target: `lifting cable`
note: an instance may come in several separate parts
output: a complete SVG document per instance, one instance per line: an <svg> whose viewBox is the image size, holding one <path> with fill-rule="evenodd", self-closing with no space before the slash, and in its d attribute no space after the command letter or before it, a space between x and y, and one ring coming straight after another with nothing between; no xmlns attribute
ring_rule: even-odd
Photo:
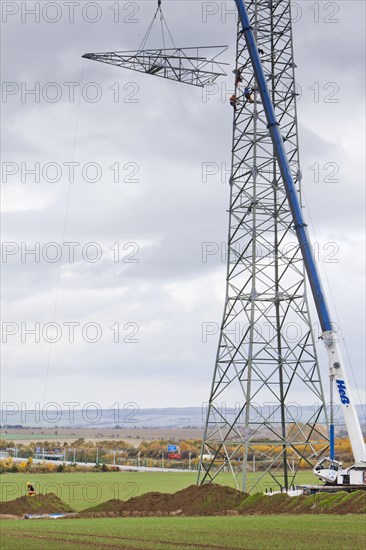
<svg viewBox="0 0 366 550"><path fill-rule="evenodd" d="M77 141L79 130L80 111L82 92L84 81L85 62L81 64L80 84L76 108L74 134L72 144L72 161L74 164L77 147ZM59 298L60 294L63 265L63 256L61 256L57 274L56 289L53 306L52 322L53 326L55 325L59 306ZM71 178L69 178L66 194L66 199L65 210L63 220L61 244L65 242L69 217L71 194ZM45 406L47 394L50 369L52 362L53 343L50 341L48 348L48 352L44 377L44 383L42 397L43 406Z"/></svg>
<svg viewBox="0 0 366 550"><path fill-rule="evenodd" d="M165 37L164 26L166 30L172 43L174 48L176 48L173 38L168 26L165 18L163 14L161 4L163 0L158 0L158 6L150 24L142 41L139 47L139 50L144 50L153 27L158 15L160 20L162 37L163 45L163 49L165 49Z"/></svg>

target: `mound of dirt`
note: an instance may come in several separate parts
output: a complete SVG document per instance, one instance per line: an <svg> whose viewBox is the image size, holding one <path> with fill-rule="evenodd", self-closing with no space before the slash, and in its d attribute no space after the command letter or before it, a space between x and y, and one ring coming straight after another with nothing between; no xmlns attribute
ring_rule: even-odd
<svg viewBox="0 0 366 550"><path fill-rule="evenodd" d="M319 493L314 495L291 497L286 494L265 495L261 494L252 495L243 501L238 508L241 515L278 514L317 514L321 513L338 514L350 514L348 513L361 514L366 512L366 492L360 490L352 493L343 492L339 492L331 494L325 493Z"/></svg>
<svg viewBox="0 0 366 550"><path fill-rule="evenodd" d="M151 492L131 499L127 501L111 500L84 511L82 515L111 517L122 516L174 516L178 515L191 516L236 515L306 514L317 514L321 513L342 514L352 513L359 514L366 512L366 491L358 491L351 493L341 492L332 494L320 493L315 495L291 497L284 493L270 495L260 494L249 495L228 487L215 484L207 484L202 486L194 485L173 494Z"/></svg>
<svg viewBox="0 0 366 550"><path fill-rule="evenodd" d="M238 510L242 515L256 514L272 514L285 513L280 511L283 506L284 507L290 501L291 497L284 493L274 494L270 496L263 494L258 493L247 497L243 502L239 505Z"/></svg>
<svg viewBox="0 0 366 550"><path fill-rule="evenodd" d="M366 513L366 491L359 490L355 492L346 495L338 507L338 513L343 513L347 514L354 513Z"/></svg>
<svg viewBox="0 0 366 550"><path fill-rule="evenodd" d="M172 494L152 492L133 498L127 501L115 500L110 500L88 509L80 514L94 517L145 516L174 516L178 515L191 516L238 515L305 514L361 514L366 512L366 491L356 491L352 493L338 492L333 494L319 493L315 495L291 497L284 493L271 495L259 494L249 495L232 488L215 484L206 484L201 486L194 485ZM0 514L13 517L28 514L38 514L74 512L72 508L53 493L43 495L37 495L33 497L23 496L12 501L0 503Z"/></svg>
<svg viewBox="0 0 366 550"><path fill-rule="evenodd" d="M125 502L118 500L111 500L84 511L85 514L92 514L99 513L121 515L187 515L194 516L217 515L231 510L235 510L242 501L247 495L235 489L228 487L215 484L206 484L201 486L194 485L172 494L152 492L133 498Z"/></svg>
<svg viewBox="0 0 366 550"><path fill-rule="evenodd" d="M14 500L0 503L0 514L10 514L19 516L25 514L44 514L51 513L74 512L72 508L53 493L43 495L41 494L33 496L23 496Z"/></svg>

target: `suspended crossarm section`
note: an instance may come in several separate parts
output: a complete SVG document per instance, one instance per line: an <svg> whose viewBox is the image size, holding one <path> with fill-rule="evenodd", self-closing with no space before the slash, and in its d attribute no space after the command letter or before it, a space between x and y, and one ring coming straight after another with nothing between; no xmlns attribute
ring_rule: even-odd
<svg viewBox="0 0 366 550"><path fill-rule="evenodd" d="M128 69L149 74L195 86L203 87L207 84L214 82L218 77L227 75L223 67L229 64L218 61L218 57L227 50L227 46L209 46L205 47L197 47L141 50L131 51L96 53L87 53L81 57Z"/></svg>

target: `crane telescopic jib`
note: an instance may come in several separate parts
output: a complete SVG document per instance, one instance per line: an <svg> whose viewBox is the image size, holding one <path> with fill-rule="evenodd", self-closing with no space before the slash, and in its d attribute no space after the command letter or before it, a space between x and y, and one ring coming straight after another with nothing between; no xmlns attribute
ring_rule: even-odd
<svg viewBox="0 0 366 550"><path fill-rule="evenodd" d="M322 479L330 483L366 484L366 465L365 446L359 421L348 383L343 359L332 323L330 314L315 261L313 257L307 227L304 221L297 192L291 172L279 126L270 97L265 76L245 4L243 0L235 0L238 11L243 33L253 68L258 90L262 101L275 154L282 177L293 218L294 225L316 307L322 331L321 337L326 347L329 363L329 371L331 382L336 384L353 453L356 464L347 470L341 470L341 464L334 460L334 427L331 425L331 432L330 459L324 459L315 467L314 472ZM329 460L330 464L328 468L323 467L324 460Z"/></svg>

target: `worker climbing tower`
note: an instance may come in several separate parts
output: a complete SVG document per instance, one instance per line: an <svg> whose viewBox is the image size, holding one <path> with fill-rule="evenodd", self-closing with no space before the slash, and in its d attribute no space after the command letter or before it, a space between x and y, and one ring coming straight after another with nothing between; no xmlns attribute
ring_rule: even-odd
<svg viewBox="0 0 366 550"><path fill-rule="evenodd" d="M267 484L289 488L300 465L309 467L328 446L326 426L321 430L320 423L326 419L323 393L307 300L303 262L286 193L274 150L262 102L257 87L247 47L240 22L238 26L235 77L235 95L231 100L234 110L227 275L226 298L212 385L208 406L202 453L206 460L201 462L198 480L202 483L215 480L224 471L231 471L238 487L245 491L264 489ZM290 0L251 0L246 6L295 183L299 195L301 182L296 105L299 98L295 82ZM310 412L297 405L305 402L315 404ZM247 474L254 470L249 479Z"/></svg>

